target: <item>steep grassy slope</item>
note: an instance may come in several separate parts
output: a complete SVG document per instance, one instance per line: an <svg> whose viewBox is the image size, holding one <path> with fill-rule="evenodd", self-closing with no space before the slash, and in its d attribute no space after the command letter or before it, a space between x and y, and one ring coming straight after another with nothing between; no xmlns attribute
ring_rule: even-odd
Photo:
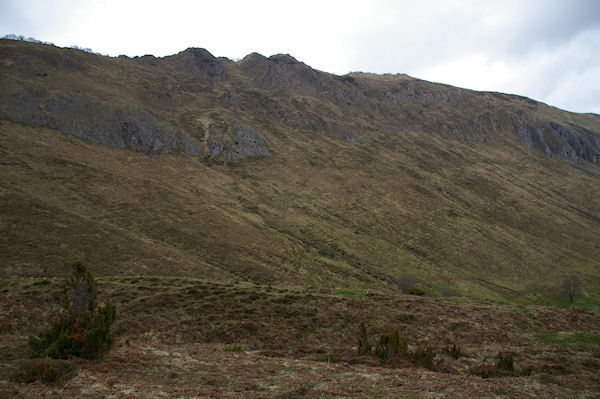
<svg viewBox="0 0 600 399"><path fill-rule="evenodd" d="M318 72L288 56L263 57L253 53L237 63L213 57L204 50L190 49L171 57L109 58L77 51L3 40L1 46L0 164L1 277L64 275L72 259L83 259L97 275L171 275L292 285L394 288L407 273L416 275L425 289L434 294L449 288L467 294L492 298L535 300L533 294L555 291L564 276L580 273L592 298L599 287L600 231L600 189L596 153L600 145L600 117L570 114L524 98L493 93L480 93L421 81L405 76L348 75L341 77Z"/></svg>

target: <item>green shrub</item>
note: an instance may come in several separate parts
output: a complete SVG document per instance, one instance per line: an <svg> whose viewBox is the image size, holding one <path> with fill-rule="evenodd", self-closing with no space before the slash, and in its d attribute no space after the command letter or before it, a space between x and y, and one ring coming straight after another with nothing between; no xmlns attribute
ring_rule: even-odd
<svg viewBox="0 0 600 399"><path fill-rule="evenodd" d="M431 347L427 345L428 346L420 346L413 354L413 359L416 365L424 367L428 369L433 369L434 365L433 361L436 355L436 354Z"/></svg>
<svg viewBox="0 0 600 399"><path fill-rule="evenodd" d="M503 354L500 351L496 357L497 361L496 363L496 367L500 370L513 372L514 370L514 363L513 358L511 354Z"/></svg>
<svg viewBox="0 0 600 399"><path fill-rule="evenodd" d="M423 296L426 294L425 291L417 287L413 287L405 291L408 294L412 295Z"/></svg>
<svg viewBox="0 0 600 399"><path fill-rule="evenodd" d="M453 344L452 347L448 347L446 350L446 351L451 357L455 359L459 359L462 355L462 353L459 347L456 346L456 344Z"/></svg>
<svg viewBox="0 0 600 399"><path fill-rule="evenodd" d="M361 356L372 353L371 352L371 346L368 339L367 330L365 325L364 322L360 324L360 329L358 345L358 355Z"/></svg>
<svg viewBox="0 0 600 399"><path fill-rule="evenodd" d="M244 351L240 345L232 345L230 346L225 346L223 349L223 351L228 352L235 352L239 353Z"/></svg>
<svg viewBox="0 0 600 399"><path fill-rule="evenodd" d="M7 322L0 324L0 335L5 335L12 334L14 331L14 326L12 322Z"/></svg>
<svg viewBox="0 0 600 399"><path fill-rule="evenodd" d="M499 373L499 371L496 365L482 364L481 365L477 365L472 367L470 371L471 373L472 374L483 378L487 378L496 377Z"/></svg>
<svg viewBox="0 0 600 399"><path fill-rule="evenodd" d="M96 292L93 278L82 262L74 262L73 267L74 276L67 281L65 288L65 297L63 301L63 309L58 319L50 328L42 332L36 337L29 337L29 343L32 357L50 357L56 359L67 359L75 356L88 359L94 359L112 348L114 340L111 328L116 316L116 307L109 301L102 306L97 307L96 300Z"/></svg>
<svg viewBox="0 0 600 399"><path fill-rule="evenodd" d="M406 341L401 339L398 329L392 335L386 334L381 335L378 343L375 349L375 354L379 357L384 361L388 361L397 355L406 356L408 353L408 345Z"/></svg>
<svg viewBox="0 0 600 399"><path fill-rule="evenodd" d="M339 357L337 353L330 353L328 354L327 355L325 361L328 363L339 363Z"/></svg>
<svg viewBox="0 0 600 399"><path fill-rule="evenodd" d="M523 368L520 373L521 376L531 376L533 370L531 366L528 366Z"/></svg>
<svg viewBox="0 0 600 399"><path fill-rule="evenodd" d="M77 374L76 366L71 361L50 359L46 358L40 359L26 360L21 362L18 369L12 373L10 380L21 383L31 383L39 381L45 384L62 384Z"/></svg>
<svg viewBox="0 0 600 399"><path fill-rule="evenodd" d="M496 364L483 364L475 366L471 368L471 373L484 378L514 376L516 375L527 376L531 375L532 371L531 367L526 367L519 373L515 372L514 361L512 355L499 352L496 357Z"/></svg>

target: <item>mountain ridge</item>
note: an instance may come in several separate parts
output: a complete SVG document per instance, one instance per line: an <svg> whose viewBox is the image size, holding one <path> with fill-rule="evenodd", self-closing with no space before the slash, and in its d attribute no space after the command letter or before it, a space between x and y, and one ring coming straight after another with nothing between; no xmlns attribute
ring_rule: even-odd
<svg viewBox="0 0 600 399"><path fill-rule="evenodd" d="M506 99L510 102L523 101L535 111L548 106L529 99L490 92L479 92L423 81L403 75L378 75L359 73L338 76L315 70L288 55L275 55L268 58L254 52L237 62L215 57L206 50L198 48L189 48L177 54L161 58L151 56L129 59L122 56L115 60L142 61L154 67L171 68L180 79L208 79L203 82L211 87L217 83L231 80L240 84L239 74L251 79L250 83L262 88L273 88L278 91L291 89L315 96L322 96L326 92L337 108L359 105L373 109L378 108L380 113L399 112L398 108L390 111L390 104L409 108L409 116L414 118L414 114L423 113L422 109L410 110L411 102L421 105L430 103L451 105L455 103L476 108L493 107L493 103L485 96ZM507 130L513 128L521 142L530 149L552 156L557 156L577 162L581 159L596 164L600 161L600 126L591 118L583 123L582 119L588 114L568 114L580 120L576 122L561 123L567 113L558 118L547 115L541 118L533 112L508 115L496 115L493 110L481 110L472 126L465 127L465 122L456 117L458 124L444 123L425 126L426 131L459 135L473 127L481 133L498 129ZM57 122L48 121L39 106L43 99L35 98L30 91L14 92L9 89L5 93L0 114L3 118L29 123L48 125L69 134L76 130ZM355 130L364 130L365 126L352 129L335 117L329 122L317 114L315 124L301 127L315 130L320 128L327 133L349 140L356 140ZM175 142L183 141L190 144L183 151L195 154L201 152L195 137L169 132L153 126L133 130L154 130L162 149L165 135ZM39 63L35 66L29 62L23 62L20 66L5 54L5 63L36 76L47 74ZM236 96L226 89L221 95L224 107L235 112ZM136 141L149 151L156 151L156 143L139 136ZM174 101L170 91L153 94L168 107L168 101ZM13 103L18 108L26 107L31 115L21 116L18 110L7 108L7 103ZM142 108L139 116L141 125L148 125L148 116ZM85 137L107 144L106 138L97 137L92 133ZM485 134L475 134L472 139L485 140ZM118 130L118 126L105 126L101 130ZM74 98L67 101L85 103L86 99ZM78 51L87 58L101 56ZM124 117L117 117L117 125L129 123L123 121ZM396 117L396 123L405 122L407 118ZM61 65L55 58L49 65ZM46 101L57 103L56 98L50 97ZM298 103L292 103L297 109L303 106ZM486 102L483 106L474 104L480 101ZM104 110L100 113L110 114L115 112ZM123 139L117 139L118 145L123 145ZM50 120L54 118L51 106L50 111ZM557 109L541 110L556 113ZM370 87L362 81L368 79ZM41 46L38 44L26 43L26 45ZM187 125L183 130L193 130ZM298 120L289 127L296 127ZM170 149L178 148L176 143ZM132 134L127 128L126 135Z"/></svg>
<svg viewBox="0 0 600 399"><path fill-rule="evenodd" d="M252 79L251 83L263 88L273 87L277 90L289 90L293 88L312 88L312 95L322 95L326 90L338 107L364 103L369 107L385 107L372 98L399 105L410 106L410 102L422 104L432 103L443 104L463 103L472 106L474 101L482 100L481 96L491 96L506 99L507 95L490 92L480 92L422 81L403 75L378 75L359 73L338 76L315 70L288 55L275 55L268 58L254 52L238 62L215 57L205 49L189 48L177 54L158 59L152 56L147 56L128 60L152 59L151 65L155 67L172 68L178 73L191 74L192 79L203 76L213 85L217 81L236 80L236 72ZM576 162L581 159L594 163L600 162L600 128L591 129L587 126L571 122L569 126L548 118L535 118L522 112L511 117L518 138L529 148L550 156L557 156ZM20 117L17 110L6 109L7 100L5 97L1 117L29 123L49 125L70 134L74 130L57 123L45 122L29 91L13 94L12 101L19 107L27 106L34 116ZM475 126L479 131L496 130L497 118L493 111L488 110L480 114L474 123L486 126ZM316 120L328 131L347 140L355 139L346 127L340 127L340 120L329 125L320 118ZM451 134L459 134L466 129L462 126L455 126L450 123L426 127L430 131L440 131ZM189 152L196 154L201 150L193 137L185 134L173 140L189 142ZM227 108L235 108L235 97L226 90L222 95ZM508 98L511 102L522 100L536 108L546 106L532 100L517 96ZM359 84L364 78L385 83L381 85L371 83L377 92ZM30 72L33 67L37 76L48 74L26 62L20 69ZM138 138L144 148L153 150L151 141ZM160 99L162 94L168 102L172 93L154 93ZM147 123L148 116L141 110L142 125ZM96 137L92 134L87 137L106 143L106 139ZM503 122L499 129L509 129L510 122ZM117 126L109 126L101 130L116 130ZM152 136L161 136L162 132L157 132ZM169 137L178 135L167 132ZM483 135L478 135L478 139L485 139ZM47 100L57 102L53 97ZM51 64L58 65L56 60Z"/></svg>

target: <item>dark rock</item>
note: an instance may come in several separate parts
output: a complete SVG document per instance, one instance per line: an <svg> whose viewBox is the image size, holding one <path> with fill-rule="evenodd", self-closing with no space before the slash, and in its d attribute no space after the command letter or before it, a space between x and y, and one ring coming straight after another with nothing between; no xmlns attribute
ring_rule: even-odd
<svg viewBox="0 0 600 399"><path fill-rule="evenodd" d="M141 110L116 108L85 98L68 94L53 95L47 99L45 107L51 116L51 125L64 133L91 140L105 145L122 148L128 147L140 151L152 153L168 152L177 148L178 144L177 136L170 128L159 123L156 119L146 112Z"/></svg>
<svg viewBox="0 0 600 399"><path fill-rule="evenodd" d="M211 78L211 79L220 81L225 79L225 70L222 62L205 49L197 48L189 48L181 53L185 58L185 63L188 68L195 73L201 73Z"/></svg>
<svg viewBox="0 0 600 399"><path fill-rule="evenodd" d="M182 134L180 136L184 153L190 156L195 157L202 155L203 151L202 144L199 140L186 134Z"/></svg>
<svg viewBox="0 0 600 399"><path fill-rule="evenodd" d="M237 100L233 94L229 91L224 92L221 97L221 102L224 106L229 107L235 107L237 104Z"/></svg>
<svg viewBox="0 0 600 399"><path fill-rule="evenodd" d="M598 163L598 155L600 152L600 134L576 125L565 126L555 122L529 121L521 121L518 117L514 117L513 122L519 139L525 144L527 148L544 153L547 157L556 156L578 163L581 159L593 163Z"/></svg>
<svg viewBox="0 0 600 399"><path fill-rule="evenodd" d="M207 144L209 153L209 159L213 159L220 155L224 151L225 147L225 142L224 135L220 133L215 130L210 130L209 135L207 140Z"/></svg>
<svg viewBox="0 0 600 399"><path fill-rule="evenodd" d="M234 126L236 130L236 134L230 143L228 143L227 150L227 162L254 157L269 157L271 156L269 152L265 147L267 144L266 139L259 133L245 127L238 123L237 122Z"/></svg>
<svg viewBox="0 0 600 399"><path fill-rule="evenodd" d="M240 70L247 76L252 77L259 86L264 88L271 87L287 88L291 87L296 88L307 88L323 90L327 90L330 88L325 85L323 79L324 73L315 70L303 63L288 55L277 54L268 58L256 53L252 53L238 63Z"/></svg>
<svg viewBox="0 0 600 399"><path fill-rule="evenodd" d="M301 64L301 62L300 62L292 56L288 54L275 54L277 55L272 55L269 59L278 63L283 63L291 65L296 64Z"/></svg>
<svg viewBox="0 0 600 399"><path fill-rule="evenodd" d="M133 58L135 59L134 60L142 64L148 65L151 66L159 66L160 64L160 60L152 55L143 55L145 56ZM128 58L125 56L124 56L124 57Z"/></svg>
<svg viewBox="0 0 600 399"><path fill-rule="evenodd" d="M356 84L356 81L354 77L348 75L344 75L335 77L343 82L349 83Z"/></svg>
<svg viewBox="0 0 600 399"><path fill-rule="evenodd" d="M37 96L34 90L27 87L12 93L0 92L0 119L6 119L37 127L47 125L48 119L40 106L36 100Z"/></svg>
<svg viewBox="0 0 600 399"><path fill-rule="evenodd" d="M57 129L64 133L113 147L124 148L131 148L138 151L154 154L180 150L191 156L198 156L202 154L202 146L201 142L185 133L175 131L145 111L133 109L124 109L98 102L88 98L65 93L52 95L45 100L43 108L40 104L43 100L43 96L32 89L26 88L7 95L4 99L0 93L0 118L23 123L37 127L49 127Z"/></svg>
<svg viewBox="0 0 600 399"><path fill-rule="evenodd" d="M243 73L253 78L255 83L261 87L269 87L275 84L279 79L279 74L277 66L267 58L257 53L251 53L245 57L239 64L239 66Z"/></svg>
<svg viewBox="0 0 600 399"><path fill-rule="evenodd" d="M22 73L35 76L44 77L48 76L47 68L43 64L37 60L24 57L19 57L13 65L12 67Z"/></svg>

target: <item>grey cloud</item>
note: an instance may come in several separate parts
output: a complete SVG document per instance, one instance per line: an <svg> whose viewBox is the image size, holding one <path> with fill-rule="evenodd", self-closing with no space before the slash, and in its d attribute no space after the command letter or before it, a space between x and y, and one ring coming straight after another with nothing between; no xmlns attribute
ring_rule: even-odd
<svg viewBox="0 0 600 399"><path fill-rule="evenodd" d="M568 1L546 0L520 4L514 8L514 20L496 34L497 43L501 44L501 50L504 54L519 56L540 48L550 49L563 45L586 31L600 28L600 3L596 0L578 0Z"/></svg>

